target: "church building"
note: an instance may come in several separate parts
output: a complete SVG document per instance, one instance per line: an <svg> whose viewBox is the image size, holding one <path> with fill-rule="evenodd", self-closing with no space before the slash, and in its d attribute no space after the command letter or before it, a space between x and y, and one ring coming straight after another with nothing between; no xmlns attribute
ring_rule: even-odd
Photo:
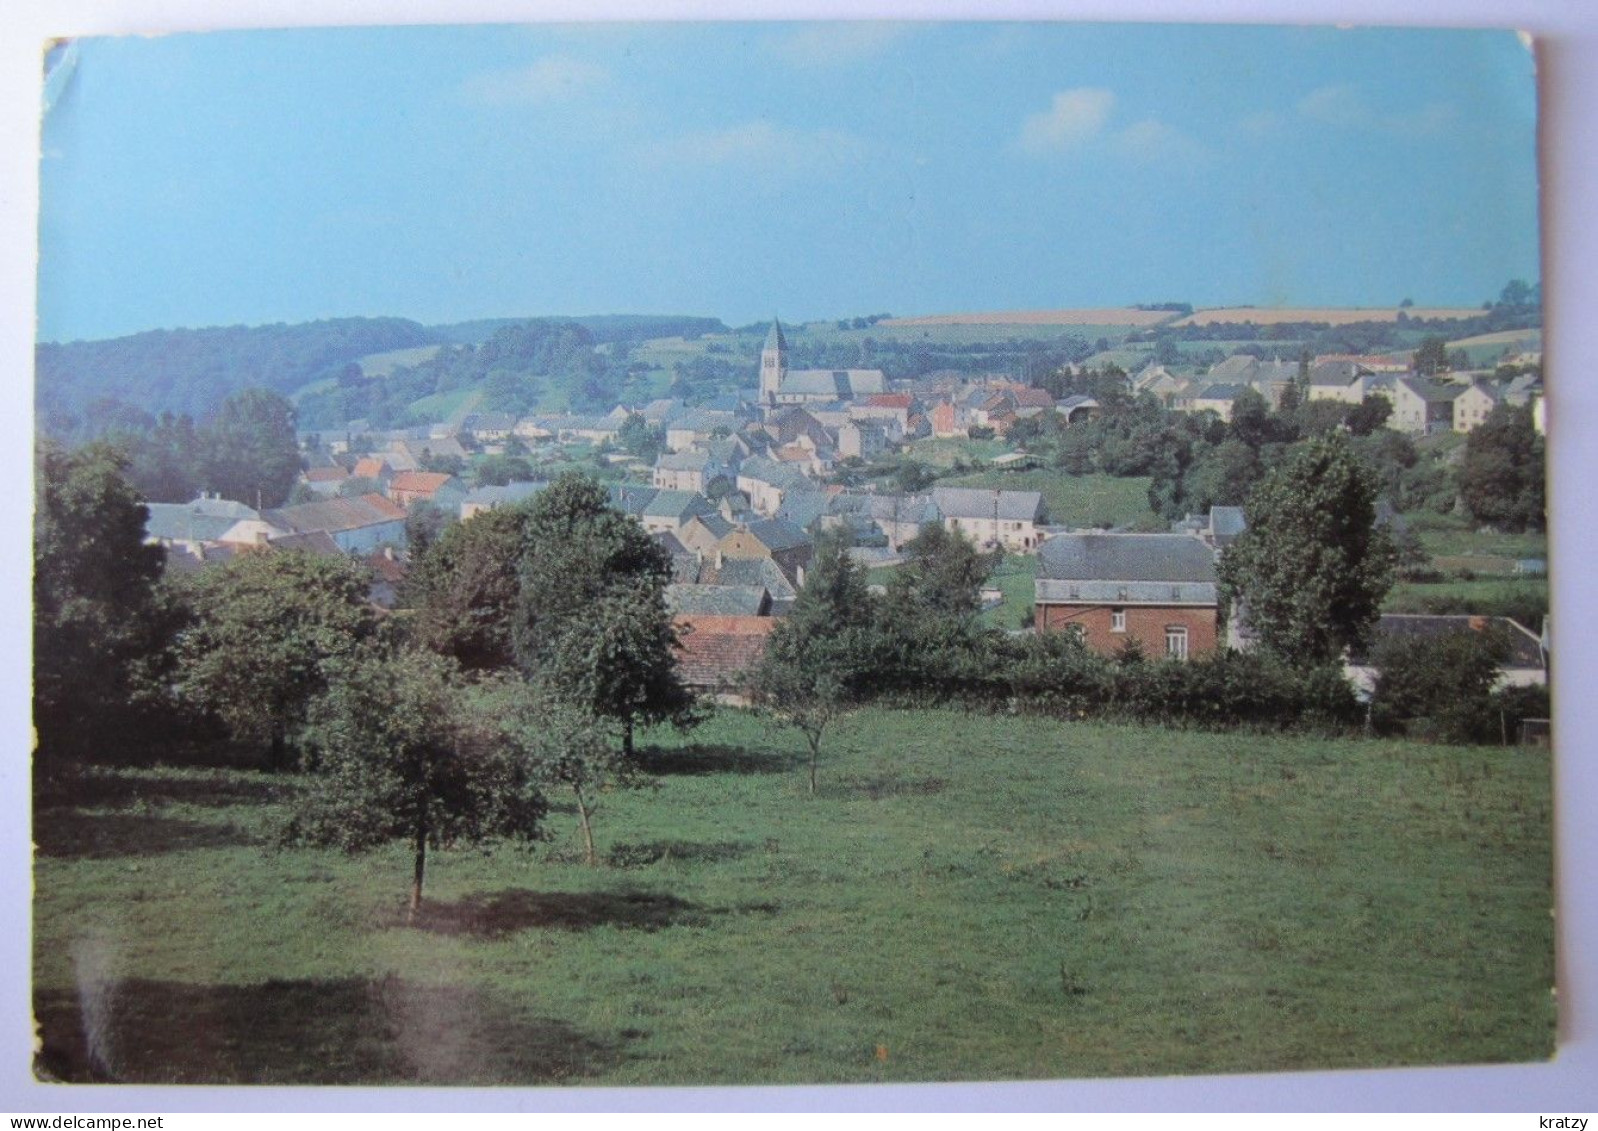
<svg viewBox="0 0 1598 1131"><path fill-rule="evenodd" d="M789 370L788 365L788 348L779 321L774 319L761 354L759 393L762 406L771 406L853 400L886 392L884 372L876 369L810 370Z"/></svg>

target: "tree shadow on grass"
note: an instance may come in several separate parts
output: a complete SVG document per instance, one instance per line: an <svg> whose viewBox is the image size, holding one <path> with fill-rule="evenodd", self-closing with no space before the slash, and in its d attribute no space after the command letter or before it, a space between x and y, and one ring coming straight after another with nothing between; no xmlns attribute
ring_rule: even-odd
<svg viewBox="0 0 1598 1131"><path fill-rule="evenodd" d="M643 747L637 753L637 763L644 772L658 776L728 774L773 774L790 772L803 761L798 754L778 751L754 752L746 748L722 744L695 744L679 748Z"/></svg>
<svg viewBox="0 0 1598 1131"><path fill-rule="evenodd" d="M622 929L652 931L679 925L701 926L711 921L709 910L668 894L629 890L602 892L541 892L513 889L487 895L471 896L455 902L425 901L414 919L404 917L398 923L439 934L494 939L528 929L584 931L607 926Z"/></svg>
<svg viewBox="0 0 1598 1131"><path fill-rule="evenodd" d="M263 775L217 774L202 778L172 778L135 770L115 772L93 767L37 784L34 799L36 812L53 812L61 808L124 808L137 804L159 806L175 804L222 808L240 804L266 803L281 799L290 789L281 778L275 779Z"/></svg>
<svg viewBox="0 0 1598 1131"><path fill-rule="evenodd" d="M230 823L216 824L160 816L128 813L97 814L68 810L40 814L33 824L38 856L45 858L82 860L157 856L169 853L261 843L258 838Z"/></svg>
<svg viewBox="0 0 1598 1131"><path fill-rule="evenodd" d="M620 1043L583 1034L565 1022L529 1014L503 994L488 995L471 988L423 985L390 976L379 979L299 979L247 985L206 985L129 978L71 991L36 991L33 1005L42 1045L34 1060L39 1078L68 1082L223 1084L543 1084L582 1080L620 1060Z"/></svg>
<svg viewBox="0 0 1598 1131"><path fill-rule="evenodd" d="M673 927L702 927L710 924L716 917L737 914L776 914L781 908L773 902L744 903L728 907L708 907L679 899L669 894L628 889L593 892L542 892L514 889L452 902L426 901L414 919L400 913L391 921L393 926L405 926L449 936L466 936L486 940L496 940L521 931L538 929L580 932L602 927L651 932Z"/></svg>

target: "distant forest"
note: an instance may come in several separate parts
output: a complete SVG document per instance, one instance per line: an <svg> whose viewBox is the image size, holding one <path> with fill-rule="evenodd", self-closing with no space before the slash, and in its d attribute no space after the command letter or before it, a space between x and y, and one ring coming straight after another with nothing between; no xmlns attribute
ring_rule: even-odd
<svg viewBox="0 0 1598 1131"><path fill-rule="evenodd" d="M682 316L605 315L572 319L486 320L430 327L399 318L348 318L305 323L153 331L107 340L36 345L36 416L42 432L67 440L87 439L168 412L204 421L230 396L246 388L263 388L291 397L310 384L327 383L331 388L304 396L299 407L302 427L334 426L355 415L397 419L411 400L479 381L491 382L483 408L518 411L517 397L508 393L516 375L572 381L575 403L602 395L625 374L608 376L603 359L580 360L576 353L592 354L594 345L677 335L691 338L728 330L719 319ZM434 363L395 371L396 388L386 395L362 374L356 362L367 355L431 345L446 346Z"/></svg>

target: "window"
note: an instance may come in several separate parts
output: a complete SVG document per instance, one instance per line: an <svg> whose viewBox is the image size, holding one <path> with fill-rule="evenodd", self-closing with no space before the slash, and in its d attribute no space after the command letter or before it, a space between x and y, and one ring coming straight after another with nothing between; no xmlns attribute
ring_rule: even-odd
<svg viewBox="0 0 1598 1131"><path fill-rule="evenodd" d="M1184 626L1178 625L1166 626L1165 634L1166 640L1166 653L1168 658L1179 660L1186 660L1188 656L1188 629Z"/></svg>
<svg viewBox="0 0 1598 1131"><path fill-rule="evenodd" d="M1126 630L1126 614L1124 608L1111 608L1111 631L1117 633L1124 633Z"/></svg>

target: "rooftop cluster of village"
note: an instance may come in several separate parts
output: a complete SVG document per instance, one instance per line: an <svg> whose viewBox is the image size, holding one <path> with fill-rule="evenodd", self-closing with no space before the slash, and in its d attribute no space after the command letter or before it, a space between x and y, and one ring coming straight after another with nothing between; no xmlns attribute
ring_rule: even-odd
<svg viewBox="0 0 1598 1131"><path fill-rule="evenodd" d="M674 569L667 600L683 632L685 674L702 690L718 689L759 656L765 636L794 602L823 531L846 529L856 558L870 567L891 566L925 525L938 524L983 548L1036 557L1033 623L1042 630L1078 625L1090 646L1106 654L1134 639L1147 653L1181 659L1212 651L1224 635L1215 568L1217 555L1243 527L1242 507L1220 507L1173 524L1169 533L1073 528L1052 522L1038 490L927 484L905 491L877 481L849 485L845 472L927 439L1006 438L1019 422L1048 412L1066 430L1101 417L1100 401L1079 393L1061 397L1007 375L936 372L911 380L889 381L879 369L791 369L784 330L774 320L762 350L756 387L691 406L673 398L617 407L603 416L473 414L421 428L380 432L357 420L341 430L301 433L305 464L293 502L265 510L215 496L150 506L148 538L165 546L170 567L189 571L242 554L287 549L360 556L372 566L374 602L389 608L399 602L419 514L437 521L467 521L482 511L528 501L580 450L588 468L604 470L613 506L639 521L669 553ZM1152 361L1123 379L1127 396L1155 398L1168 410L1231 420L1234 402L1252 389L1274 410L1290 395L1357 405L1376 395L1392 404L1387 426L1415 436L1473 430L1498 404L1533 405L1540 430L1543 410L1536 358L1515 357L1507 370L1417 372L1415 356L1331 355L1287 361L1237 354L1199 373ZM516 459L507 482L472 482L495 457ZM1027 452L1010 449L987 462L995 470L1028 465ZM627 444L628 432L655 437L647 450ZM1231 644L1247 630L1232 618Z"/></svg>

